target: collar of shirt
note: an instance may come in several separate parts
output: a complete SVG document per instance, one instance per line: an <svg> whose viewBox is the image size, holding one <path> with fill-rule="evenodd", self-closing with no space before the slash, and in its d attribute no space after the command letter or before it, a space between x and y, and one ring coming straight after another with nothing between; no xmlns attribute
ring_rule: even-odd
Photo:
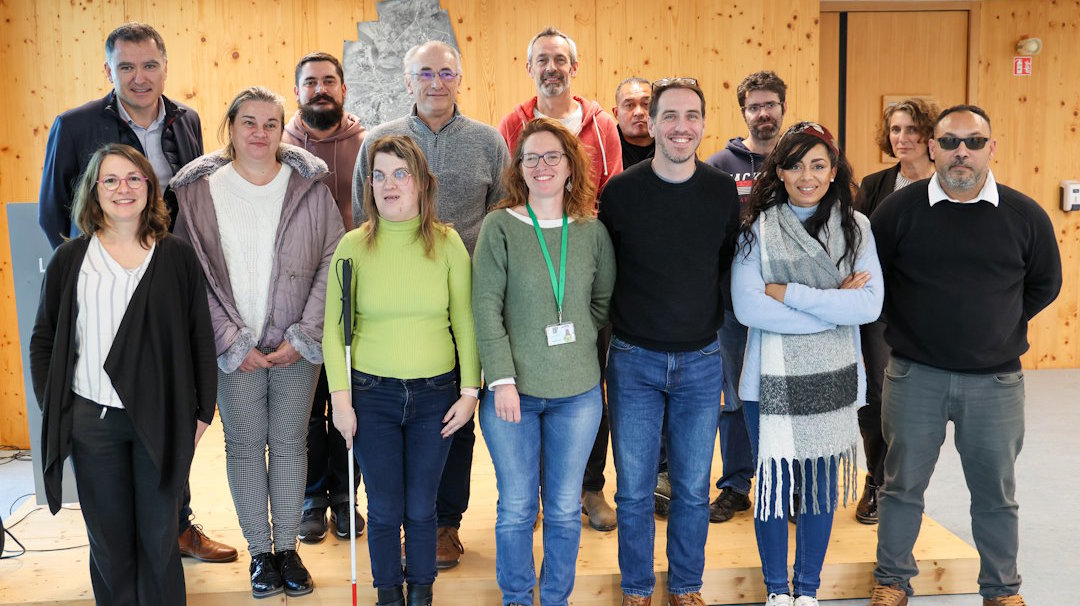
<svg viewBox="0 0 1080 606"><path fill-rule="evenodd" d="M161 126L165 117L165 109L164 104L159 97L158 108L158 115L148 128L144 128L135 123L126 110L122 102L117 101L118 110L123 120L134 129L141 129L147 131L153 131Z"/></svg>
<svg viewBox="0 0 1080 606"><path fill-rule="evenodd" d="M943 201L947 201L955 203L973 203L981 201L986 201L997 207L999 204L999 193L992 171L988 169L986 179L982 188L976 197L968 201L960 201L952 198L944 191L939 182L938 173L935 173L931 178L928 185L929 203L931 207L937 203Z"/></svg>

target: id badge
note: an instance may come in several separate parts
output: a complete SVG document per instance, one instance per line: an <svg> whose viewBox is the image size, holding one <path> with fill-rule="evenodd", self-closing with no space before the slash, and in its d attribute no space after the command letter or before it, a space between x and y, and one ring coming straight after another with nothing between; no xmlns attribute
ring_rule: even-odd
<svg viewBox="0 0 1080 606"><path fill-rule="evenodd" d="M545 330L547 338L547 342L548 346L554 346L576 342L576 336L573 322L562 322L546 326Z"/></svg>

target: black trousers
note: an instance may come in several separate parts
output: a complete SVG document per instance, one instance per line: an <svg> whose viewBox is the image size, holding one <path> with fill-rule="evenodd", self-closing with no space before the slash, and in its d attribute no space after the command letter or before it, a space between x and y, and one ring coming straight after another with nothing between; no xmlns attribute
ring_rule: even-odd
<svg viewBox="0 0 1080 606"><path fill-rule="evenodd" d="M867 405L858 410L858 419L863 442L868 472L877 486L882 486L884 479L884 463L887 450L887 445L882 433L881 411L882 407L882 389L885 370L892 350L885 341L884 334L886 323L881 320L860 326L862 349L866 374L866 397Z"/></svg>
<svg viewBox="0 0 1080 606"><path fill-rule="evenodd" d="M610 322L598 331L597 345L598 359L600 367L603 404L603 410L595 441L586 466L582 487L586 491L600 492L604 487L605 483L604 471L606 466L608 450L610 430L606 384L607 366L607 356L612 334L612 325Z"/></svg>
<svg viewBox="0 0 1080 606"><path fill-rule="evenodd" d="M90 546L90 575L97 604L113 605L156 604L186 604L185 584L178 544L178 498L181 491L180 479L171 486L162 486L160 473L138 436L125 410L103 407L76 395L73 407L72 446L72 463Z"/></svg>
<svg viewBox="0 0 1080 606"><path fill-rule="evenodd" d="M348 459L348 450L344 439L334 426L331 418L332 410L325 368L321 368L316 385L308 424L307 441L307 476L303 509L324 508L349 502ZM357 466L352 487L354 494L360 483L361 475Z"/></svg>

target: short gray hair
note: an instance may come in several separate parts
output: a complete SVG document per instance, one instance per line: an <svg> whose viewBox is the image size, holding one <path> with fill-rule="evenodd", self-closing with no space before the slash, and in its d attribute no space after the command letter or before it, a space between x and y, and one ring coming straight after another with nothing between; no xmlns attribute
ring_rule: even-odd
<svg viewBox="0 0 1080 606"><path fill-rule="evenodd" d="M641 84L647 88L651 88L651 84L647 79L636 76L632 76L621 81L617 86L615 92L615 99L618 104L618 98L622 88L626 85L633 83Z"/></svg>
<svg viewBox="0 0 1080 606"><path fill-rule="evenodd" d="M457 70L460 76L463 70L461 54L457 48L441 40L429 40L412 47L406 53L403 60L403 70L408 75L410 67L419 52L431 47L438 48L453 55L457 63Z"/></svg>
<svg viewBox="0 0 1080 606"><path fill-rule="evenodd" d="M528 45L527 50L527 63L531 63L533 46L538 39L544 37L560 37L566 40L570 48L570 59L572 65L576 65L578 61L577 48L576 44L573 39L553 26L550 26L533 36Z"/></svg>

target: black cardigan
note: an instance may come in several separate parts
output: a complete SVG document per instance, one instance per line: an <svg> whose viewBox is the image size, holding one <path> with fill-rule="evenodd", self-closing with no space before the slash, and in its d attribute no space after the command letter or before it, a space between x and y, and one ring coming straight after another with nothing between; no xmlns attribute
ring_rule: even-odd
<svg viewBox="0 0 1080 606"><path fill-rule="evenodd" d="M898 163L892 167L866 176L861 183L854 203L855 209L864 214L869 218L873 212L887 196L893 193L896 181L901 165Z"/></svg>
<svg viewBox="0 0 1080 606"><path fill-rule="evenodd" d="M191 247L169 234L160 242L127 308L104 366L141 440L161 474L162 487L187 476L193 455L196 419L210 423L214 415L217 381L216 354L202 269ZM51 511L56 514L61 504L62 463L71 454L75 324L77 313L76 282L90 240L82 236L60 246L50 260L42 286L37 316L30 343L30 367L35 394L43 413L41 445L45 490Z"/></svg>

